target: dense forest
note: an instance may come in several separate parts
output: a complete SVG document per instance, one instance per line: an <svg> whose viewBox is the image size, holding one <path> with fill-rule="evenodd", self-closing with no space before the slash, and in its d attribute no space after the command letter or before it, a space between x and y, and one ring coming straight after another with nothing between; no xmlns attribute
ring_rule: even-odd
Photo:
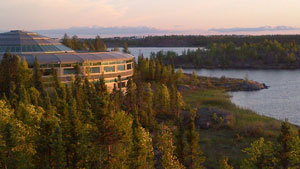
<svg viewBox="0 0 300 169"><path fill-rule="evenodd" d="M96 36L95 39L80 39L75 35L71 37L69 37L66 33L61 41L64 45L70 48L79 52L82 51L101 52L105 52L107 51L107 47L103 40L103 39L100 38L100 36ZM128 53L129 53L128 46L127 42L124 42L122 48L123 46L123 52ZM111 51L119 51L121 50L117 47L116 47Z"/></svg>
<svg viewBox="0 0 300 169"><path fill-rule="evenodd" d="M190 68L235 68L242 69L246 68L255 69L293 69L300 68L300 41L298 40L298 36L289 35L282 35L272 36L267 36L223 36L204 37L209 39L205 45L207 48L199 48L196 50L190 50L184 51L181 55L174 52L163 52L153 53L152 55L160 58L164 64L170 64L175 67ZM71 38L66 34L62 40L63 44L77 51L107 51L106 44L111 42L103 40L98 36L94 39L78 39L77 35ZM122 41L122 44L118 44L117 46L123 45L123 52L130 53L128 46L136 46L131 44L130 43L130 39L126 41ZM176 40L177 36L171 36L175 39L170 38L165 38L171 41L180 42ZM185 39L189 37L193 39L195 36L182 36L181 38ZM120 51L119 47L115 47L112 51ZM165 39L161 37L153 37L154 39L159 38ZM149 43L147 47L151 46Z"/></svg>
<svg viewBox="0 0 300 169"><path fill-rule="evenodd" d="M262 43L267 39L273 41L277 41L280 43L287 43L294 42L298 44L300 43L300 35L264 35L260 36L234 35L214 35L210 36L192 35L172 35L170 36L148 36L141 38L130 37L124 38L104 38L103 40L106 45L111 48L118 47L122 47L125 41L127 42L129 47L208 47L215 43L227 43L231 42L239 46L243 45L245 43Z"/></svg>
<svg viewBox="0 0 300 169"><path fill-rule="evenodd" d="M198 49L194 51L191 50L185 51L179 56L173 52L159 52L157 55L163 59L164 63L168 64L172 64L177 67L190 68L242 68L265 69L291 69L300 68L300 45L294 42L285 43L281 43L275 40L264 40L263 42L257 43L244 43L240 46L239 46L232 42L226 43L214 43L206 49Z"/></svg>
<svg viewBox="0 0 300 169"><path fill-rule="evenodd" d="M243 119L237 115L230 125L225 125L226 120L214 114L212 118L213 129L205 130L198 128L196 121L198 114L196 107L184 100L183 93L178 90L178 86L198 86L199 80L196 75L186 76L180 69L175 72L173 66L165 66L159 56L146 59L140 56L135 67L134 77L130 80L125 88L114 88L112 92L108 92L103 77L96 82L91 82L81 77L79 68L71 84L62 84L57 78L55 69L52 70L52 80L44 82L38 60L35 60L33 68L29 69L26 61L18 56L6 53L0 63L0 166L5 169L26 168L105 168L109 169L130 168L159 168L174 169L188 168L192 169L207 168L219 168L223 169L242 168L248 169L257 168L300 168L300 137L294 132L295 128L285 121L277 128L273 120L267 119L271 124L276 134L260 135L256 128L249 130L246 135L239 132L243 127L238 126ZM234 132L236 136L229 139L241 144L248 138L254 141L238 150L243 156L238 157L238 162L231 161L232 156L220 153L216 149L212 157L203 145L211 142L201 142L201 133L216 133L221 132ZM208 82L208 88L200 90L205 92L211 89L217 89ZM257 120L259 115L253 116L251 122ZM211 161L216 161L217 165L211 165ZM225 147L227 143L219 141ZM216 105L222 101L212 102ZM247 113L243 116L251 115Z"/></svg>

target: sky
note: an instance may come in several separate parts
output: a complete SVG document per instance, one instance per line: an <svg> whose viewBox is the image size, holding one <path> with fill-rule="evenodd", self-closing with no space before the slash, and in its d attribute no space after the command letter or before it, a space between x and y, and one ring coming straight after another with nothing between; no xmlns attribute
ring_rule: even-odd
<svg viewBox="0 0 300 169"><path fill-rule="evenodd" d="M271 32L277 30L277 26L288 28L279 30L285 32L292 31L298 33L300 26L300 0L0 0L0 30L12 30L16 29L27 30L64 29L75 27L146 27L164 30L175 30L206 33L212 31L222 33L230 31L245 32L252 32L256 30L252 28L271 27L276 30L264 30ZM242 31L237 31L237 28L242 28Z"/></svg>

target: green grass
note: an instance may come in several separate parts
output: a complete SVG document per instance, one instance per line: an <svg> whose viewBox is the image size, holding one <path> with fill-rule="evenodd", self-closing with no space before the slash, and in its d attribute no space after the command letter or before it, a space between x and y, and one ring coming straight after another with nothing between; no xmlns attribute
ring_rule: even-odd
<svg viewBox="0 0 300 169"><path fill-rule="evenodd" d="M225 91L213 89L214 90L206 90L200 89L192 91L186 92L182 94L185 101L188 104L192 107L215 107L226 110L232 113L233 117L231 129L216 129L200 130L200 134L201 140L200 144L203 151L207 158L205 165L209 168L218 168L218 162L224 155L229 157L231 163L236 167L234 168L239 168L242 159L246 157L244 153L243 154L241 150L249 146L252 142L260 137L264 137L265 139L275 141L279 133L280 129L281 121L268 117L256 114L256 113L250 110L241 108L235 105L230 101L230 97ZM292 126L292 131L295 135L299 127L295 126Z"/></svg>

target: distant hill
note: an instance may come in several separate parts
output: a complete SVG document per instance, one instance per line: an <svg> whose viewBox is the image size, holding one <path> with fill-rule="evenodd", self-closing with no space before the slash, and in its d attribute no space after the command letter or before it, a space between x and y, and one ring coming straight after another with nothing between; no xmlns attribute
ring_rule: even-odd
<svg viewBox="0 0 300 169"><path fill-rule="evenodd" d="M38 33L52 37L61 38L66 33L70 35L70 36L75 35L76 35L81 38L89 38L97 36L95 35L99 35L102 37L123 36L121 37L125 36L150 35L159 35L169 33L169 31L167 30L161 30L156 28L144 27L101 27L96 26L92 27L73 27L65 29L59 29L39 30L35 30L32 32L38 32Z"/></svg>

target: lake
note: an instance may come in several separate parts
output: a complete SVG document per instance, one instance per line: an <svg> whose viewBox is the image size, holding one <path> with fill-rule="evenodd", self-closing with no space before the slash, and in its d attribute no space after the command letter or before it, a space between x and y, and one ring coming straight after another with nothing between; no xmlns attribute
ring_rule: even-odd
<svg viewBox="0 0 300 169"><path fill-rule="evenodd" d="M191 50L195 50L198 48L196 47L130 47L129 50L133 56L137 57L142 53L145 58L150 57L151 52L152 52L156 53L160 51L166 51L164 52L171 51L175 52L180 55L184 51ZM112 48L108 48L109 52ZM122 50L122 48L119 49Z"/></svg>
<svg viewBox="0 0 300 169"><path fill-rule="evenodd" d="M223 76L235 78L244 78L248 72L248 79L264 83L271 88L258 91L246 92L231 92L232 98L231 97L232 102L241 107L247 108L255 111L259 114L271 117L278 119L283 120L287 118L291 123L295 124L300 125L300 70L222 70L218 69L214 70L201 69L194 71L199 75L204 76L219 77ZM184 72L187 73L192 73L193 69L185 69Z"/></svg>
<svg viewBox="0 0 300 169"><path fill-rule="evenodd" d="M271 87L268 89L251 92L231 92L232 98L231 97L232 102L241 107L247 108L253 110L259 114L271 117L282 120L286 118L292 123L295 124L300 125L300 70L222 70L218 69L214 70L200 69L202 70L195 70L198 75L215 77L219 77L223 76L235 78L244 78L248 72L248 79L264 83ZM184 50L195 50L198 48L180 47L182 48L173 47L175 48L149 47L140 48L136 47L134 48L129 48L132 54L137 57L141 52L145 57L149 57L151 52L166 51L173 51L180 55ZM188 73L192 73L193 69L185 69L184 72Z"/></svg>

